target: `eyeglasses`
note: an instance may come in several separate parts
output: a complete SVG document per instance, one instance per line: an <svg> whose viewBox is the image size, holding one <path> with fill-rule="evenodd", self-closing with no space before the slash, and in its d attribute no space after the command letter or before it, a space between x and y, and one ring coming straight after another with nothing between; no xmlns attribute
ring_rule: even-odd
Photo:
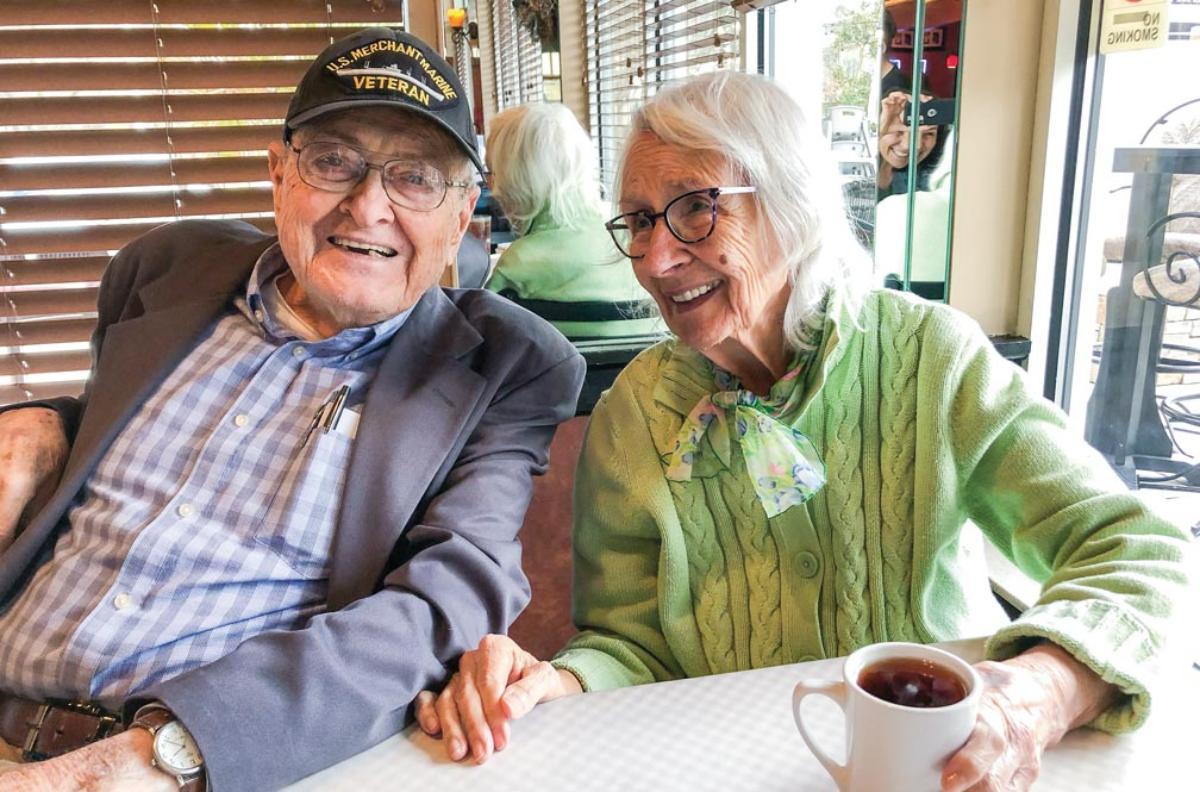
<svg viewBox="0 0 1200 792"><path fill-rule="evenodd" d="M757 188L752 186L737 186L733 187L714 187L686 192L667 203L663 211L658 213L642 210L622 214L608 221L605 226L620 251L629 258L637 259L643 257L648 248L655 224L659 218L663 218L668 229L675 238L684 243L698 243L709 237L715 228L718 208L717 200L720 195L756 193Z"/></svg>
<svg viewBox="0 0 1200 792"><path fill-rule="evenodd" d="M311 187L333 193L348 193L363 179L369 170L379 170L384 190L390 200L401 207L422 212L435 210L443 203L448 187L468 188L471 182L450 181L434 166L417 161L394 159L376 165L368 161L363 150L346 143L329 141L315 141L300 147L287 143L297 155L297 168L301 179Z"/></svg>

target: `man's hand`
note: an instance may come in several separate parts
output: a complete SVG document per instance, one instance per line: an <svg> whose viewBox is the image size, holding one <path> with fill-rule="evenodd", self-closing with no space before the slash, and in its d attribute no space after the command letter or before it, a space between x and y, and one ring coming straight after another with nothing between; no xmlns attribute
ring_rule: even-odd
<svg viewBox="0 0 1200 792"><path fill-rule="evenodd" d="M61 474L69 452L69 444L58 412L48 408L34 407L17 409L0 413L0 554L16 539L18 521L31 502L41 502L51 494Z"/></svg>
<svg viewBox="0 0 1200 792"><path fill-rule="evenodd" d="M431 736L443 735L449 757L457 762L469 755L477 763L483 763L495 751L503 750L509 742L509 721L523 716L540 703L583 692L579 682L570 672L552 667L549 662L540 661L505 635L488 635L482 639L478 648L464 653L455 674L439 696L424 690L416 699L415 714L420 727Z"/></svg>
<svg viewBox="0 0 1200 792"><path fill-rule="evenodd" d="M4 792L173 792L178 788L175 780L169 775L151 766L152 738L147 730L133 727L122 734L90 744L82 748L51 760L23 765L0 776L0 789Z"/></svg>

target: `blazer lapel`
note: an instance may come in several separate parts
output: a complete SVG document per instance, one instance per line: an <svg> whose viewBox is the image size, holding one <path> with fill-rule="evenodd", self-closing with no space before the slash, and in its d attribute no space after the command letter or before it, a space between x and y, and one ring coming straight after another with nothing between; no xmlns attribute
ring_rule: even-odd
<svg viewBox="0 0 1200 792"><path fill-rule="evenodd" d="M146 285L137 293L146 312L136 317L115 323L107 329L88 391L88 402L74 442L64 481L81 471L87 472L146 398L185 357L201 333L214 322L244 284L260 254L275 240L266 237L253 245L240 245L235 256L223 246L172 268L167 275Z"/></svg>
<svg viewBox="0 0 1200 792"><path fill-rule="evenodd" d="M332 611L373 592L399 536L419 512L431 484L451 453L456 454L465 438L468 421L477 410L487 380L461 359L480 344L483 339L439 287L427 292L395 336L372 383L364 408L350 463L333 544L328 603Z"/></svg>

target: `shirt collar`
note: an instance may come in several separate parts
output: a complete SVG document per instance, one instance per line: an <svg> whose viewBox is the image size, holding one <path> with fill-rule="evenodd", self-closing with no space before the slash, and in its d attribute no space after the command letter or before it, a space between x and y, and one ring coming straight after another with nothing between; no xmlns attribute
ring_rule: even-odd
<svg viewBox="0 0 1200 792"><path fill-rule="evenodd" d="M296 340L304 341L311 355L337 357L353 353L357 358L388 343L412 312L413 306L390 318L368 326L347 328L330 338L315 338L312 330L284 301L274 281L288 270L279 244L275 243L266 249L257 260L250 274L244 298L237 300L237 307L268 339L279 343Z"/></svg>

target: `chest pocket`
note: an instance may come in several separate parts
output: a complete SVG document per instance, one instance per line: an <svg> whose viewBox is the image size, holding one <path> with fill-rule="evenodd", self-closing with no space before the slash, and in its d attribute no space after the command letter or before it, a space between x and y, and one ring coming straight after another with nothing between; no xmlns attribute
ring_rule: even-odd
<svg viewBox="0 0 1200 792"><path fill-rule="evenodd" d="M306 578L315 579L328 577L332 541L343 493L352 442L350 434L339 431L323 432L318 429L313 431L304 445L291 461L276 492L272 494L263 519L255 534L255 540L279 556L295 571Z"/></svg>

